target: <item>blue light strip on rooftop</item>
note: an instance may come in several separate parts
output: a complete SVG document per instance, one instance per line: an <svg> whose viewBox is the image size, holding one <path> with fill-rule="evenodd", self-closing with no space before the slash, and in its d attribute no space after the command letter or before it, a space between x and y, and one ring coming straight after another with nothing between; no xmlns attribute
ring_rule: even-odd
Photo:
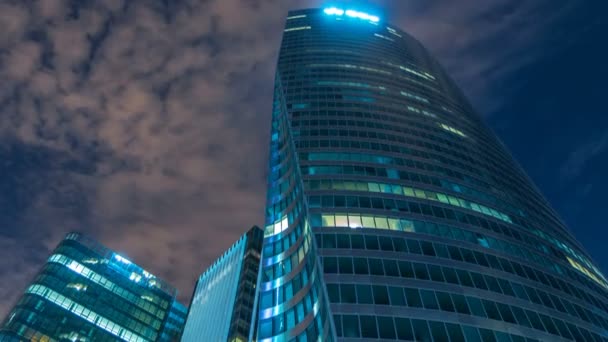
<svg viewBox="0 0 608 342"><path fill-rule="evenodd" d="M345 15L349 17L356 18L369 21L375 23L380 21L379 17L362 12L356 11L350 9L346 10L334 7L324 8L324 13L328 15L342 16Z"/></svg>

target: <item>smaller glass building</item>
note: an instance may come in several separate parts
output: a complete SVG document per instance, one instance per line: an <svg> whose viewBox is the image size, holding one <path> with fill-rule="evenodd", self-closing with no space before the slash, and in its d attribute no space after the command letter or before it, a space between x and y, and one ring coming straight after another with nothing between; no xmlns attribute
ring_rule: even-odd
<svg viewBox="0 0 608 342"><path fill-rule="evenodd" d="M0 329L0 341L21 341L25 340L38 341L131 341L136 342L159 341L178 341L184 326L187 308L176 300L176 289L130 261L126 258L91 239L78 233L69 233L54 251L31 284L3 322Z"/></svg>
<svg viewBox="0 0 608 342"><path fill-rule="evenodd" d="M255 333L252 331L254 315L256 285L258 276L260 257L263 240L263 231L259 228L254 226L233 245L204 272L198 279L190 305L182 339L183 342L213 341L246 342Z"/></svg>

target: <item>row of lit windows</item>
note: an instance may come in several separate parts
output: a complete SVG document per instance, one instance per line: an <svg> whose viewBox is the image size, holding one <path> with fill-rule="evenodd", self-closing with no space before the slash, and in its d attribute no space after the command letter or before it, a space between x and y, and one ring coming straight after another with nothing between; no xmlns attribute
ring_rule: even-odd
<svg viewBox="0 0 608 342"><path fill-rule="evenodd" d="M65 309L61 306L50 303L45 299L41 297L32 295L27 295L22 297L18 304L11 313L8 320L2 328L3 333L10 331L20 337L14 341L37 341L70 340L78 335L89 340L104 342L115 342L117 337L104 329L100 329L92 322L85 320L78 316L66 314ZM57 317L63 317L61 324L58 328ZM2 332L0 332L0 341L8 341L3 338ZM80 334L74 334L77 330Z"/></svg>
<svg viewBox="0 0 608 342"><path fill-rule="evenodd" d="M360 315L333 315L338 337L382 339L409 341L428 341L443 342L447 341L486 342L537 342L537 340L503 332L452 323L395 317Z"/></svg>
<svg viewBox="0 0 608 342"><path fill-rule="evenodd" d="M335 180L312 181L305 182L305 189L338 190L376 192L380 192L419 198L435 201L462 207L489 215L507 222L512 223L508 216L479 204L476 204L444 194L406 187L395 184L387 184L370 182ZM357 153L301 153L301 159L312 161L328 159L366 161L375 161L379 163L385 164L390 162L392 158L390 157ZM564 244L542 232L535 229L531 232L550 242L557 247L581 261L595 272L594 274L582 267L575 267L603 286L605 282L604 278L596 267L591 264L587 259ZM460 191L469 189L441 180L432 177L428 177L431 182L436 185ZM417 176L423 180L428 176L420 175L412 175L401 170L399 178L403 179L405 175L410 180ZM338 207L350 207L347 202L346 205L334 205ZM536 241L532 244L542 250ZM384 209L381 204L377 209ZM314 188L308 184L315 184ZM598 275L603 279L598 279L596 275ZM390 210L396 207L390 206ZM321 189L321 182L324 186ZM357 207L356 204L351 207ZM310 201L314 203L314 199Z"/></svg>
<svg viewBox="0 0 608 342"><path fill-rule="evenodd" d="M25 292L28 293L38 295L44 298L50 302L60 306L71 313L92 323L98 327L109 332L114 335L126 341L130 341L143 342L152 340L156 337L155 333L149 336L147 336L149 340L133 332L126 329L121 325L106 318L101 316L96 313L60 294L42 285L34 284L29 287Z"/></svg>
<svg viewBox="0 0 608 342"><path fill-rule="evenodd" d="M115 283L88 268L74 260L62 254L53 254L48 260L49 263L55 263L64 266L92 282L125 299L154 315L158 318L153 325L158 328L160 324L160 320L164 317L165 312L156 308L148 303L144 298L138 297Z"/></svg>
<svg viewBox="0 0 608 342"><path fill-rule="evenodd" d="M512 222L508 215L478 203L472 202L446 194L432 191L393 184L358 181L346 182L337 182L331 182L332 190L355 191L376 192L415 198L438 202L448 205L475 211L482 214L487 215L512 224ZM340 153L307 153L308 160L315 160L330 159ZM359 154L345 153L346 156L368 156L373 158L377 156Z"/></svg>
<svg viewBox="0 0 608 342"><path fill-rule="evenodd" d="M522 264L489 254L434 242L394 237L379 236L376 240L376 235L342 234L337 234L337 241L335 234L316 234L318 246L325 248L381 250L389 252L407 253L431 256L474 264L484 267L502 271L525 278L575 297L599 308L604 314L608 313L608 305L576 287L560 279L536 270ZM395 261L386 261L390 266L383 271L381 262L375 260L374 263L380 265L370 274L409 277L413 277L408 263L399 261L405 268L399 271L394 267ZM328 257L328 265L324 264L325 272L330 273L338 272L336 259ZM477 239L480 245L489 245L490 240L480 236ZM359 270L363 274L367 274L365 266L365 259L356 262L361 263ZM353 269L349 265L351 259L344 259L345 270ZM425 279L429 279L428 273L421 268L420 275ZM563 312L562 306L553 305L549 302L548 306ZM443 279L430 271L432 280ZM608 326L608 322L602 321L601 325ZM513 295L511 291L503 292L508 295ZM466 282L459 285L470 286ZM355 273L357 273L357 265L354 266ZM340 268L341 274L345 272ZM486 286L480 281L481 286Z"/></svg>
<svg viewBox="0 0 608 342"><path fill-rule="evenodd" d="M115 309L119 310L130 318L135 318L148 327L159 329L162 321L138 307L118 296L108 294L103 287L96 286L96 284L83 280L81 276L57 265L47 264L41 273L36 277L36 282L66 295L78 303L87 307L103 307L102 311ZM133 329L138 329L138 325L133 325ZM138 324L134 320L132 324Z"/></svg>
<svg viewBox="0 0 608 342"><path fill-rule="evenodd" d="M477 199L490 202L498 207L505 208L521 216L525 216L522 211L490 195L475 190L468 187L445 180L430 176L404 171L400 171L400 180L406 178L410 182L420 183L434 186L458 193L468 195ZM306 179L304 182L304 190L335 190L358 191L370 192L375 186L372 188L365 182L357 180L341 179ZM374 183L378 184L379 190L373 192L394 193L403 196L403 189L400 191L398 187L402 186L398 184ZM304 156L300 159L307 159Z"/></svg>
<svg viewBox="0 0 608 342"><path fill-rule="evenodd" d="M379 215L368 215L357 213L328 213L323 215L315 214L311 215L311 222L314 227L338 227L388 229L393 230L426 233L458 240L472 241L466 238L472 233L464 229L453 227L446 227L439 230L437 225L432 223L428 224L428 231L423 222ZM421 203L394 200L385 198L372 198L357 196L328 196L310 196L309 201L310 208L355 207L379 209L394 211L408 212L466 223L489 229L489 225L480 219L460 212ZM505 241L488 238L489 245L485 246L494 249L534 262L551 271L562 275L567 268L561 267L536 253L532 253L518 245ZM567 262L568 265L583 273L601 285L604 284L585 268L560 254L542 244L535 245L531 239L523 239L534 249ZM568 271L568 276L573 279L591 285L588 280L581 280L580 276ZM521 234L510 234L520 241L522 241Z"/></svg>
<svg viewBox="0 0 608 342"><path fill-rule="evenodd" d="M36 279L36 283L58 293L63 295L82 306L91 309L95 309L99 315L111 318L121 323L121 325L144 337L148 337L157 334L155 330L159 330L161 322L144 313L143 311L135 309L123 300L121 300L113 296L106 296L95 289L89 284L86 290L69 289L65 287L65 283L58 279L64 277L60 273L57 278L46 275L41 275Z"/></svg>
<svg viewBox="0 0 608 342"><path fill-rule="evenodd" d="M155 278L147 272L118 254L113 253L110 261L105 258L91 257L91 250L80 250L87 247L79 245L74 245L62 243L54 252L57 254L62 254L82 264L98 274L107 278L111 278L120 283L120 287L129 292L137 297L141 296L145 297L146 305L151 304L155 306L154 310L166 310L169 305L169 301L162 297L171 296L170 290L162 280ZM142 280L147 280L147 283L139 282ZM162 291L162 296L158 293Z"/></svg>

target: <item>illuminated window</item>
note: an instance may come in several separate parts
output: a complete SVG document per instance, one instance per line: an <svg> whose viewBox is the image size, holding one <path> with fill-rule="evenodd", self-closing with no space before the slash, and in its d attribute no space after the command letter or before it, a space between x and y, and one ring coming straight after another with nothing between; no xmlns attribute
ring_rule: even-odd
<svg viewBox="0 0 608 342"><path fill-rule="evenodd" d="M283 31L285 32L297 31L302 30L310 30L311 28L311 26L300 26L302 27L298 27L288 28Z"/></svg>

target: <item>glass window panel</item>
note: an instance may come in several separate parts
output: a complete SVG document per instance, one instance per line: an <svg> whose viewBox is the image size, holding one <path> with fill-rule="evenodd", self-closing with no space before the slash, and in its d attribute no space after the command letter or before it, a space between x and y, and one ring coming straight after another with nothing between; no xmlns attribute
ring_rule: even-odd
<svg viewBox="0 0 608 342"><path fill-rule="evenodd" d="M414 340L414 338L410 319L396 317L395 320L395 324L397 331L397 336L399 340L404 340L409 341Z"/></svg>
<svg viewBox="0 0 608 342"><path fill-rule="evenodd" d="M479 331L483 342L497 342L495 337L493 331L486 329L481 328Z"/></svg>
<svg viewBox="0 0 608 342"><path fill-rule="evenodd" d="M353 259L354 265L354 270L356 274L362 274L364 275L369 274L368 264L366 258L360 258L356 257Z"/></svg>
<svg viewBox="0 0 608 342"><path fill-rule="evenodd" d="M482 342L479 334L478 329L470 326L462 326L466 339L467 342Z"/></svg>
<svg viewBox="0 0 608 342"><path fill-rule="evenodd" d="M420 246L417 240L407 239L407 243L408 247L410 253L418 254L422 254Z"/></svg>
<svg viewBox="0 0 608 342"><path fill-rule="evenodd" d="M449 336L450 336L450 341L458 342L459 341L465 341L465 339L462 331L460 325L451 323L445 323L446 328Z"/></svg>
<svg viewBox="0 0 608 342"><path fill-rule="evenodd" d="M473 315L481 317L487 317L487 316L483 307L481 300L475 297L466 297L466 300Z"/></svg>
<svg viewBox="0 0 608 342"><path fill-rule="evenodd" d="M362 315L361 317L360 315L361 336L364 338L378 338L378 336L376 320L375 316L366 316Z"/></svg>
<svg viewBox="0 0 608 342"><path fill-rule="evenodd" d="M393 251L393 247L392 240L390 237L383 236L379 236L381 237L378 237L381 250L386 251Z"/></svg>
<svg viewBox="0 0 608 342"><path fill-rule="evenodd" d="M355 285L351 284L341 284L340 287L341 299L341 303L356 303Z"/></svg>
<svg viewBox="0 0 608 342"><path fill-rule="evenodd" d="M539 314L540 317L543 324L548 332L552 334L559 335L559 333L553 322L550 317L547 316L543 314Z"/></svg>
<svg viewBox="0 0 608 342"><path fill-rule="evenodd" d="M496 304L501 315L503 320L504 321L515 324L517 323L508 305L501 303L496 303Z"/></svg>
<svg viewBox="0 0 608 342"><path fill-rule="evenodd" d="M414 278L414 272L413 267L411 262L403 261L399 261L398 263L401 275L401 277L408 278Z"/></svg>
<svg viewBox="0 0 608 342"><path fill-rule="evenodd" d="M502 293L501 289L498 283L497 279L491 276L484 275L484 276L486 283L491 291L498 293Z"/></svg>
<svg viewBox="0 0 608 342"><path fill-rule="evenodd" d="M385 271L387 276L399 277L400 275L396 260L383 259L385 260L383 260Z"/></svg>
<svg viewBox="0 0 608 342"><path fill-rule="evenodd" d="M434 245L437 256L441 258L445 258L447 259L449 258L449 254L446 245L442 244L435 243Z"/></svg>
<svg viewBox="0 0 608 342"><path fill-rule="evenodd" d="M369 258L371 259L368 259L370 269L370 273L373 275L384 275L383 265L381 259Z"/></svg>
<svg viewBox="0 0 608 342"><path fill-rule="evenodd" d="M362 235L351 235L351 241L353 250L354 249L364 249L364 240Z"/></svg>
<svg viewBox="0 0 608 342"><path fill-rule="evenodd" d="M372 235L373 236L366 235L365 237L366 249L371 250L377 250L379 249L379 245L377 237Z"/></svg>
<svg viewBox="0 0 608 342"><path fill-rule="evenodd" d="M343 331L344 337L347 337L356 338L360 337L359 326L358 316L352 315L343 315L342 318L343 327Z"/></svg>
<svg viewBox="0 0 608 342"><path fill-rule="evenodd" d="M391 305L396 306L405 306L406 304L405 298L401 287L394 287L390 286L388 288Z"/></svg>
<svg viewBox="0 0 608 342"><path fill-rule="evenodd" d="M378 318L377 316L379 335L381 339L395 339L396 337L395 329L393 319L392 317L385 317L379 316Z"/></svg>
<svg viewBox="0 0 608 342"><path fill-rule="evenodd" d="M503 293L506 295L513 296L515 296L515 294L509 282L503 279L499 278L497 278L497 280Z"/></svg>
<svg viewBox="0 0 608 342"><path fill-rule="evenodd" d="M349 235L345 234L337 234L337 247L340 248L346 249L350 249L350 239Z"/></svg>
<svg viewBox="0 0 608 342"><path fill-rule="evenodd" d="M429 309L435 310L439 309L439 306L436 299L434 291L427 290L421 289L420 294L424 308Z"/></svg>
<svg viewBox="0 0 608 342"><path fill-rule="evenodd" d="M456 270L456 272L460 281L460 284L464 285L462 286L473 287L473 282L471 279L470 273L468 271L462 270L458 269L460 270Z"/></svg>
<svg viewBox="0 0 608 342"><path fill-rule="evenodd" d="M350 214L348 215L348 219L349 221L348 226L352 228L359 228L363 226L362 220L360 215Z"/></svg>
<svg viewBox="0 0 608 342"><path fill-rule="evenodd" d="M417 279L426 280L430 279L429 278L429 275L425 264L419 263L413 263L415 274Z"/></svg>
<svg viewBox="0 0 608 342"><path fill-rule="evenodd" d="M524 310L516 306L512 306L511 309L515 318L516 318L518 324L524 326L531 328L532 326L526 315Z"/></svg>
<svg viewBox="0 0 608 342"><path fill-rule="evenodd" d="M440 266L434 265L429 265L431 264L427 265L429 272L431 280L439 282L444 282L445 280Z"/></svg>
<svg viewBox="0 0 608 342"><path fill-rule="evenodd" d="M416 319L412 319L412 324L416 341L431 341L431 336L426 321Z"/></svg>
<svg viewBox="0 0 608 342"><path fill-rule="evenodd" d="M555 324L558 329L561 336L568 339L572 339L573 337L568 330L566 326L562 320L556 319L554 318L553 320Z"/></svg>
<svg viewBox="0 0 608 342"><path fill-rule="evenodd" d="M434 249L432 243L431 243L427 241L420 241L420 243L422 250L423 254L429 256L435 256L436 254Z"/></svg>
<svg viewBox="0 0 608 342"><path fill-rule="evenodd" d="M443 267L442 269L446 280L449 283L456 284L460 284L455 270L450 268Z"/></svg>
<svg viewBox="0 0 608 342"><path fill-rule="evenodd" d="M352 258L348 257L340 257L338 261L339 263L339 273L346 274L351 274L353 273L353 269Z"/></svg>
<svg viewBox="0 0 608 342"><path fill-rule="evenodd" d="M501 320L501 317L499 313L495 303L491 301L486 300L482 300L483 305L486 312L488 316L488 318L496 320Z"/></svg>
<svg viewBox="0 0 608 342"><path fill-rule="evenodd" d="M437 291L436 294L440 307L442 311L448 311L453 312L456 310L455 309L449 294L444 292Z"/></svg>
<svg viewBox="0 0 608 342"><path fill-rule="evenodd" d="M400 238L394 238L393 240L394 248L395 246L395 251L400 252L407 252L407 246L404 239Z"/></svg>
<svg viewBox="0 0 608 342"><path fill-rule="evenodd" d="M389 229L389 227L388 222L386 217L382 217L376 216L375 219L376 227L380 229Z"/></svg>
<svg viewBox="0 0 608 342"><path fill-rule="evenodd" d="M335 303L339 303L340 301L339 292L339 288L338 284L327 284L327 289L330 302Z"/></svg>
<svg viewBox="0 0 608 342"><path fill-rule="evenodd" d="M331 227L335 226L335 222L333 214L323 214L322 217L322 225L326 227Z"/></svg>
<svg viewBox="0 0 608 342"><path fill-rule="evenodd" d="M333 315L335 327L336 329L336 334L338 337L342 337L343 336L342 329L342 316L340 315ZM294 326L290 327L288 325L288 328L292 328Z"/></svg>
<svg viewBox="0 0 608 342"><path fill-rule="evenodd" d="M478 273L472 272L470 273L476 288L480 289L487 290L488 288L484 280L482 275Z"/></svg>
<svg viewBox="0 0 608 342"><path fill-rule="evenodd" d="M358 301L361 304L373 304L372 289L370 285L358 284L357 283L356 289L357 293Z"/></svg>
<svg viewBox="0 0 608 342"><path fill-rule="evenodd" d="M347 215L335 215L335 225L338 227L348 227L348 220Z"/></svg>
<svg viewBox="0 0 608 342"><path fill-rule="evenodd" d="M429 327L432 333L433 339L436 341L448 341L448 336L443 323L439 322L430 321L429 323Z"/></svg>
<svg viewBox="0 0 608 342"><path fill-rule="evenodd" d="M455 247L451 246L447 246L449 254L450 254L450 258L454 260L461 261L463 260L462 256L459 249Z"/></svg>
<svg viewBox="0 0 608 342"><path fill-rule="evenodd" d="M323 248L336 248L337 244L336 243L336 238L335 234L323 234Z"/></svg>
<svg viewBox="0 0 608 342"><path fill-rule="evenodd" d="M338 269L337 268L337 258L333 257L324 257L323 260L324 273L337 273Z"/></svg>
<svg viewBox="0 0 608 342"><path fill-rule="evenodd" d="M466 300L464 296L459 294L451 294L452 299L457 312L469 315L470 313Z"/></svg>
<svg viewBox="0 0 608 342"><path fill-rule="evenodd" d="M389 305L389 298L388 294L387 287L383 285L375 285L372 287L373 291L374 299L374 303L378 305Z"/></svg>
<svg viewBox="0 0 608 342"><path fill-rule="evenodd" d="M422 307L422 304L420 296L418 290L413 288L405 288L404 291L407 301L407 305L410 307Z"/></svg>
<svg viewBox="0 0 608 342"><path fill-rule="evenodd" d="M368 228L376 228L374 220L375 219L371 216L362 216L362 221L363 227Z"/></svg>

